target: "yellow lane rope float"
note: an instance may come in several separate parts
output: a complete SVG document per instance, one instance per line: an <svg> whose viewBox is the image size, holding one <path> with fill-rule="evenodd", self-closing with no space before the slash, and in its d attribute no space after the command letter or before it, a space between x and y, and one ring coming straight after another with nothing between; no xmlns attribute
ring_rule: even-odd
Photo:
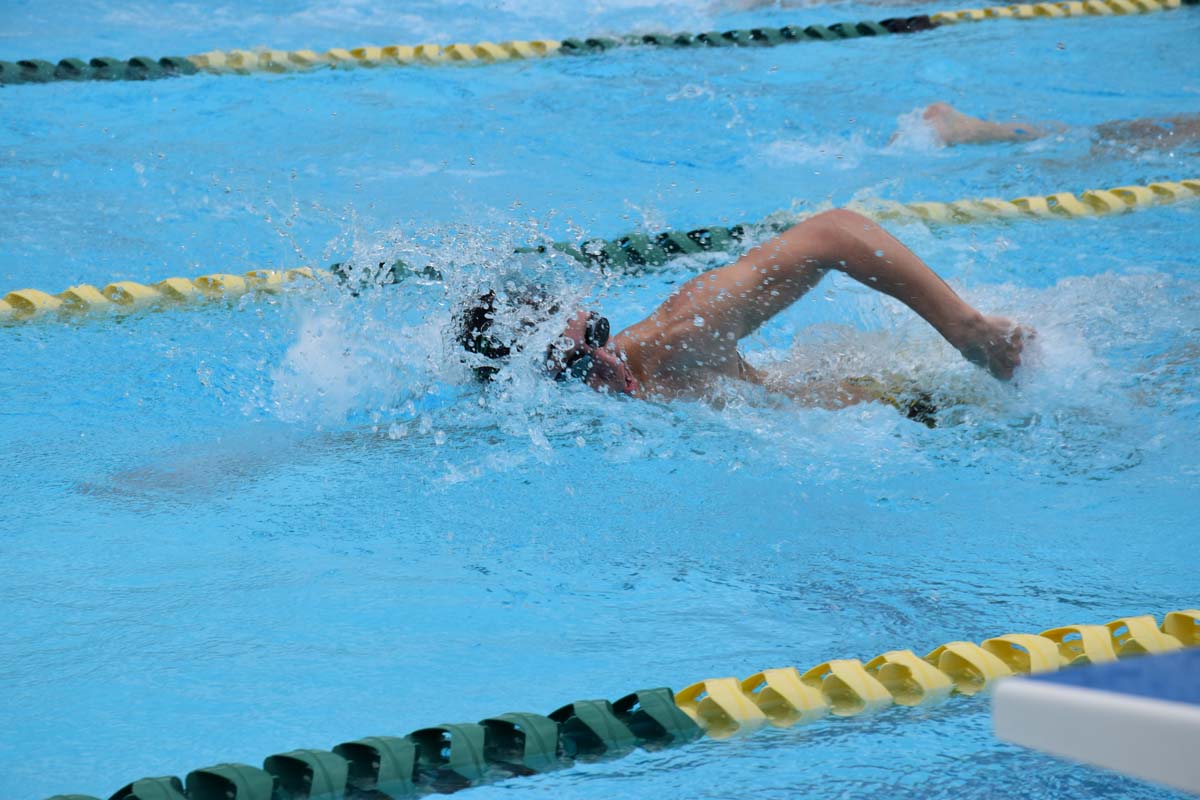
<svg viewBox="0 0 1200 800"><path fill-rule="evenodd" d="M62 81L150 80L202 72L218 75L303 72L321 68L371 68L416 65L451 65L484 64L567 55L595 54L622 47L694 48L767 47L810 41L831 41L926 31L945 25L997 19L1031 20L1089 16L1111 17L1155 12L1192 4L1198 0L1070 0L1055 2L995 6L876 21L841 22L828 25L765 27L721 31L633 34L611 37L493 41L470 43L373 46L311 50L246 49L214 50L194 55L153 58L138 55L127 60L99 57L86 60L66 58L55 64L39 59L24 59L16 62L0 61L0 85Z"/></svg>
<svg viewBox="0 0 1200 800"><path fill-rule="evenodd" d="M686 744L704 735L718 739L749 734L765 726L783 728L810 723L830 716L849 717L872 713L894 706L926 707L946 701L952 694L975 695L1007 677L1200 646L1200 608L1166 613L1161 625L1152 615L1120 618L1103 625L1068 625L1036 633L1010 633L975 642L949 641L920 656L909 650L890 650L865 662L853 659L829 660L802 672L793 667L762 670L744 679L721 677L697 681L675 693L665 687L635 691L615 701L579 699L545 716L529 712L510 712L476 722L441 724L399 736L375 736L335 745L331 750L303 749L267 756L261 768L229 762L191 771L183 781L173 776L139 779L118 790L109 800L325 800L382 800L457 789L570 766L577 757L618 758L638 747L653 749ZM86 795L59 795L49 800L99 800Z"/></svg>
<svg viewBox="0 0 1200 800"><path fill-rule="evenodd" d="M1118 16L1147 13L1178 8L1187 3L1182 0L1088 0L1081 2L1077 0L1068 0L1063 2L1008 5L934 13L930 19L939 24L948 24L996 19L1021 19L1025 20L1089 16Z"/></svg>
<svg viewBox="0 0 1200 800"><path fill-rule="evenodd" d="M150 285L129 281L112 282L100 288L83 283L54 295L34 288L11 291L0 300L0 322L17 322L55 317L62 318L109 311L126 312L150 307L215 300L231 300L251 292L274 292L344 275L335 264L334 272L307 267L287 270L254 270L243 275L215 274L194 278L169 278ZM932 224L952 224L1036 218L1059 219L1101 216L1200 197L1200 178L1084 191L1078 195L1062 192L1041 196L1025 196L1008 200L989 198L946 203L922 201L904 204L888 201L850 203L847 207L879 221L920 221ZM779 230L799 218L790 215L790 223L768 222L757 225L716 226L683 232L669 231L656 234L631 234L611 240L589 240L581 244L559 243L551 247L584 262L611 269L638 270L663 264L678 255L733 249L757 233ZM543 245L532 250L551 250Z"/></svg>
<svg viewBox="0 0 1200 800"><path fill-rule="evenodd" d="M1008 201L996 198L957 201L951 203L929 202L901 203L878 202L849 206L878 219L920 219L942 223L962 223L1005 218L1031 217L1054 218L1099 216L1189 199L1200 194L1200 178L1180 181L1157 182L1142 186L1122 186L1109 189L1088 190L1076 195L1065 191L1046 195L1018 197Z"/></svg>
<svg viewBox="0 0 1200 800"><path fill-rule="evenodd" d="M480 63L539 58L557 54L562 47L562 42L555 40L515 40L495 43L487 41L472 44L458 43L447 45L436 44L376 46L366 46L349 49L336 48L321 52L306 50L285 51L277 50L215 50L186 57L199 71L215 74L249 74L253 72L285 72L304 71L320 67L341 68Z"/></svg>
<svg viewBox="0 0 1200 800"><path fill-rule="evenodd" d="M237 298L249 292L273 292L331 277L328 271L303 267L289 270L253 270L242 275L226 274L211 274L192 279L173 277L148 285L132 281L117 281L100 288L86 284L77 285L57 294L51 294L35 289L23 289L7 293L0 302L0 321L9 320L19 321L42 318L54 314L65 316L113 311L130 311L154 306Z"/></svg>

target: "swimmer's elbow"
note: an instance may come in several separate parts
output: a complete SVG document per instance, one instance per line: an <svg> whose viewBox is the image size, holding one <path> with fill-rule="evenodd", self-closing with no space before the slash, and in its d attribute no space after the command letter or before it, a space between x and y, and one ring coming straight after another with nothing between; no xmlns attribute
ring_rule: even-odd
<svg viewBox="0 0 1200 800"><path fill-rule="evenodd" d="M796 247L795 252L796 256L815 260L829 266L834 266L841 262L854 243L861 240L865 232L877 226L870 220L859 213L845 209L832 209L820 213L794 227L787 235L795 241Z"/></svg>
<svg viewBox="0 0 1200 800"><path fill-rule="evenodd" d="M873 227L874 223L864 216L851 210L839 208L820 212L797 226L794 230L804 228L807 232L818 240L835 242L849 235L854 235L868 227Z"/></svg>

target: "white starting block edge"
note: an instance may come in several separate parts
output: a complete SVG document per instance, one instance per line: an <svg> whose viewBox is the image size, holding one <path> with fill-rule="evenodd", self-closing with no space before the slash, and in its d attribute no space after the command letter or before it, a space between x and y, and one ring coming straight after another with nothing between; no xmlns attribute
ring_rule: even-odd
<svg viewBox="0 0 1200 800"><path fill-rule="evenodd" d="M1002 740L1187 791L1200 794L1200 706L1192 700L1177 701L1095 688L1102 680L1087 680L1093 686L1083 687L1064 681L1068 673L1111 670L1136 665L1148 674L1151 686L1165 678L1188 682L1194 687L1200 687L1200 649L1166 656L1144 656L1118 664L1072 669L1052 676L1059 680L1040 678L1017 678L1000 681L993 693L993 719L995 734ZM1165 670L1172 675L1155 674Z"/></svg>

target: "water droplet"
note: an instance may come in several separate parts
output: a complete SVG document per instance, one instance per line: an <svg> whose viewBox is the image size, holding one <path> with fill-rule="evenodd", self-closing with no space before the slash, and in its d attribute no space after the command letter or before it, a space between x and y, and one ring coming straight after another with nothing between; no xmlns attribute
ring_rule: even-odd
<svg viewBox="0 0 1200 800"><path fill-rule="evenodd" d="M699 315L696 315L693 320L694 326L699 328L704 327L705 321L703 317Z"/></svg>
<svg viewBox="0 0 1200 800"><path fill-rule="evenodd" d="M876 250L875 252L875 256L880 258L884 257L884 251L882 250Z"/></svg>

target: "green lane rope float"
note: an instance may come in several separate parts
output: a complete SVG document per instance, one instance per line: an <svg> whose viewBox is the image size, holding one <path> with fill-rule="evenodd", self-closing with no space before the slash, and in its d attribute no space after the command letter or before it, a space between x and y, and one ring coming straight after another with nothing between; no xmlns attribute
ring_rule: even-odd
<svg viewBox="0 0 1200 800"><path fill-rule="evenodd" d="M325 270L308 267L286 270L254 270L243 275L213 274L191 279L175 277L150 285L121 280L100 288L84 283L54 295L34 288L12 291L0 298L0 324L108 312L126 312L156 307L216 300L232 300L250 292L275 292L328 280L352 282L352 276L338 263ZM1020 219L1058 219L1103 216L1200 197L1200 178L1084 191L1078 195L1066 192L1019 197L1011 200L995 198L963 200L947 203L922 201L904 204L888 201L847 204L848 208L880 221L921 221L932 224L957 224ZM783 230L801 219L801 215L780 213L761 223L710 227L653 234L633 233L610 240L594 239L578 244L565 242L520 249L516 252L546 252L554 250L596 267L634 273L663 265L677 256L736 250L755 237ZM387 282L397 283L413 273L436 279L441 276L429 266L417 271L400 261L379 265Z"/></svg>
<svg viewBox="0 0 1200 800"><path fill-rule="evenodd" d="M188 56L170 56L158 59L139 56L124 61L103 56L85 61L69 57L55 64L42 60L0 61L0 85L60 81L106 80L149 80L203 72L216 75L301 72L319 68L375 68L384 66L478 64L556 56L597 54L620 47L698 48L713 47L768 47L807 41L830 41L930 30L946 24L994 19L1047 19L1086 16L1116 16L1154 12L1195 4L1198 0L1067 0L1060 2L997 6L875 21L842 22L828 25L765 27L721 31L635 34L621 36L466 43L375 46L323 50L215 50Z"/></svg>
<svg viewBox="0 0 1200 800"><path fill-rule="evenodd" d="M266 757L261 768L228 762L192 771L182 780L173 776L142 778L119 789L109 800L379 800L449 792L504 779L569 767L574 761L618 758L637 748L656 749L687 744L703 736L721 738L749 734L767 725L782 728L805 724L830 716L849 717L871 713L891 706L926 707L943 702L954 694L975 695L1006 677L1200 646L1200 609L1166 613L1161 625L1150 615L1120 618L1103 625L1068 625L1036 633L1010 633L975 642L955 641L939 645L922 658L910 650L890 650L869 660L829 660L802 672L792 667L761 670L747 678L722 677L700 680L675 693L668 688L641 689L616 700L578 700L545 716L528 712L511 712L473 722L443 724L419 729L404 736L373 736L335 745L331 750L299 749ZM58 795L48 800L100 800L89 795Z"/></svg>
<svg viewBox="0 0 1200 800"><path fill-rule="evenodd" d="M57 81L110 80L149 80L180 75L192 75L197 73L199 68L188 57L170 56L158 59L139 56L123 61L115 58L99 57L84 61L74 58L66 58L55 64L34 58L15 62L0 61L0 84L43 83Z"/></svg>

